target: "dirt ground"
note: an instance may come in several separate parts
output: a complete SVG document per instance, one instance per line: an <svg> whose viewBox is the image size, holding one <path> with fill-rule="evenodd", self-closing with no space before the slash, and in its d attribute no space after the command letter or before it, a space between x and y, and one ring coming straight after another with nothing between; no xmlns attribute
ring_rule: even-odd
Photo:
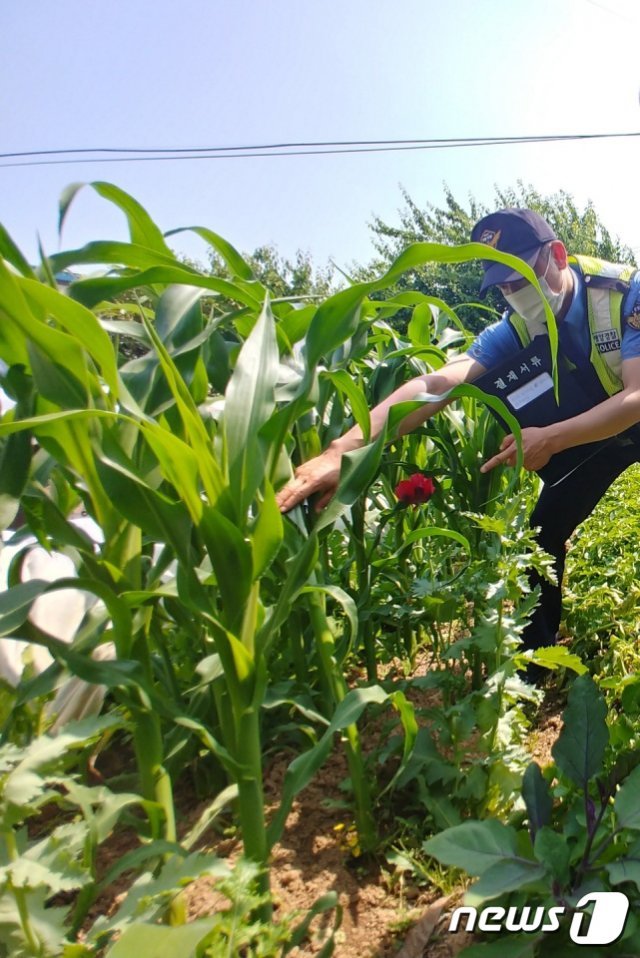
<svg viewBox="0 0 640 958"><path fill-rule="evenodd" d="M443 897L439 888L414 884L390 873L391 869L375 862L365 864L350 855L344 837L345 812L339 807L345 797L338 786L348 773L342 751L338 749L309 785L297 798L288 817L282 839L273 849L271 880L277 916L306 911L326 892L335 891L342 909L342 922L336 934L335 958L453 958L473 940L467 933L447 932L449 914L461 902L462 887ZM563 700L548 692L537 714L531 742L532 757L543 766L551 761L551 749L560 731ZM191 885L187 896L190 920L215 912L224 900L206 879ZM176 796L180 832L185 834L198 818L209 801L197 801L187 788ZM333 923L332 914L314 919L312 940L292 953L292 958L315 958ZM277 757L266 771L266 800L274 810L290 755ZM106 869L136 842L133 834L120 833L106 844L101 870ZM241 850L237 839L208 838L199 846L233 860ZM124 875L118 888L94 904L93 915L112 911L126 894L127 879Z"/></svg>
<svg viewBox="0 0 640 958"><path fill-rule="evenodd" d="M424 887L401 880L390 881L389 871L374 864L362 866L345 851L341 828L345 816L326 799L339 801L343 796L338 787L347 772L341 753L337 752L297 799L288 818L282 839L273 849L272 888L276 904L276 914L309 909L318 898L330 891L336 891L343 910L341 926L336 935L334 958L452 958L473 940L467 933L448 933L448 917L460 901L463 888L444 898L436 887ZM551 749L560 731L562 702L548 694L538 714L532 742L532 755L542 766L551 762ZM215 892L204 882L191 887L190 913L194 918L210 913L216 902ZM287 760L274 761L267 775L267 793L274 797L278 795ZM323 938L323 922L315 920L316 939L294 953L294 958L312 958L320 949ZM238 850L234 842L217 846L218 853L234 855Z"/></svg>

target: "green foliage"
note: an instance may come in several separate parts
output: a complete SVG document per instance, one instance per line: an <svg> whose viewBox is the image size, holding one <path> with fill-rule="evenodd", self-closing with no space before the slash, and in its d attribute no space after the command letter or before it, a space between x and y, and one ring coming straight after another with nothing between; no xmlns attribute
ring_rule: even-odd
<svg viewBox="0 0 640 958"><path fill-rule="evenodd" d="M548 572L548 561L535 546L527 520L536 482L515 472L478 473L480 460L494 451L501 436L477 388L457 388L457 405L411 436L398 437L398 424L424 400L393 408L381 435L344 459L337 494L320 518L301 508L281 517L274 494L294 467L357 422L371 439L368 410L410 376L437 370L471 338L443 297L442 277L463 276L481 254L517 265L515 258L477 247L421 242L399 252L384 274L350 286L305 306L286 301L309 289L308 261L284 268L270 253L248 261L212 230L194 227L225 267L213 275L174 257L157 227L135 200L107 183L91 187L122 211L130 227L130 243L95 242L54 256L33 275L7 238L1 246L11 267L0 265L0 356L8 367L1 384L18 404L0 420L0 517L6 527L21 515L18 533L71 556L78 577L64 582L20 581L20 561L10 569L10 586L0 598L0 634L47 647L56 663L39 678L22 677L7 731L16 733L19 710L43 701L65 673L107 687L109 705L130 729L141 798L88 789L67 776L64 797L83 817L64 850L57 832L29 852L43 881L31 889L18 865L18 826L52 796L41 766L13 777L21 761L9 750L4 841L13 858L4 880L12 903L11 934L34 956L48 919L57 916L55 954L65 933L67 958L108 946L115 957L132 952L149 926L161 949L199 954L222 947L269 955L303 937L305 927L269 925L268 859L293 802L340 741L346 753L356 853L372 853L391 838L454 826L475 814L494 816L512 812L527 762L525 705L540 696L518 677L520 636L537 598L528 592L527 568ZM211 817L233 800L249 870L233 873L212 856L189 853L177 843L173 783L188 769L213 797ZM86 946L73 939L97 891L94 850L131 802L145 810L144 843L124 863L141 872L117 915L96 922ZM96 600L69 644L33 624L33 606L44 595L75 586ZM232 909L215 924L183 926L178 889L205 873L226 881ZM266 827L263 788L265 754L292 748L278 807ZM398 480L417 470L434 476L436 491L428 505L402 509L393 493ZM543 865L512 845L507 877L481 876L494 895L516 886ZM103 274L81 277L64 296L48 284L52 269L105 264ZM591 782L599 755L584 761L574 741L557 765ZM42 915L47 894L81 887L74 909ZM544 785L529 771L524 788L541 824L547 817ZM78 504L99 524L104 541L93 543L70 520ZM434 271L428 292L398 290L424 269ZM361 733L369 721L385 726L365 757ZM407 336L402 339L391 324L408 312ZM430 664L424 676L409 676L419 655ZM60 204L63 220L79 187L73 187ZM588 720L601 728L601 709L593 707ZM114 660L96 655L113 642ZM623 797L619 815L632 821ZM135 355L120 346L135 341Z"/></svg>
<svg viewBox="0 0 640 958"><path fill-rule="evenodd" d="M630 898L632 915L638 904L637 855L640 819L637 813L637 790L640 779L640 752L620 752L607 724L605 698L588 674L574 680L563 716L563 727L552 753L556 763L543 773L533 763L525 773L522 793L526 808L524 816L514 816L514 824L509 826L495 820L469 821L441 833L425 842L425 850L444 864L453 865L479 877L467 893L466 901L476 906L492 899L508 907L563 906L565 923L570 917L566 904L575 905L587 891L621 889ZM569 947L565 930L556 937L530 939L532 954L564 954ZM633 954L638 931L632 921L619 941L608 946L607 954ZM482 954L498 956L502 952L489 943L482 950Z"/></svg>

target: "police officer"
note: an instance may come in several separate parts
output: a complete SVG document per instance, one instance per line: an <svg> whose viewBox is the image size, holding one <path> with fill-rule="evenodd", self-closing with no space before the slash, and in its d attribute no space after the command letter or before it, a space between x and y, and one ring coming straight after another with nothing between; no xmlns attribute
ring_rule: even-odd
<svg viewBox="0 0 640 958"><path fill-rule="evenodd" d="M560 352L569 360L594 404L583 413L547 426L523 428L522 437L525 469L540 471L556 453L578 446L618 436L640 421L640 274L634 267L581 256L570 256L548 223L532 210L507 208L484 217L473 228L471 240L520 257L533 268L557 321ZM523 635L524 649L554 644L561 617L561 587L565 558L565 542L624 469L640 459L640 446L627 436L610 442L557 485L544 485L530 523L539 528L539 544L554 557L558 586L534 577L532 582L541 586L541 601ZM509 306L501 320L483 331L464 355L456 357L436 372L420 376L405 383L370 412L373 438L384 426L389 407L427 392L440 395L462 382L470 382L514 355L538 335L548 336L543 304L535 288L518 272L492 260L483 261L484 275L479 295L484 296L489 287L497 286ZM336 492L342 455L363 445L363 435L357 425L329 445L321 455L299 466L293 479L277 494L280 508L284 512L312 494L317 494L316 509L322 509ZM506 435L499 452L481 466L483 473L501 465L515 465L517 448L513 435ZM400 433L408 433L448 404L428 403L402 420Z"/></svg>

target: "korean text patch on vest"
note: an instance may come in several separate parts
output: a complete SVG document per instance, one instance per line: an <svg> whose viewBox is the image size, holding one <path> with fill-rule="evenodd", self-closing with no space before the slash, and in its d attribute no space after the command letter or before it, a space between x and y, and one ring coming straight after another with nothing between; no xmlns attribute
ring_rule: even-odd
<svg viewBox="0 0 640 958"><path fill-rule="evenodd" d="M620 338L618 333L614 328L604 330L594 331L593 336L599 353L603 354L615 351L621 348Z"/></svg>

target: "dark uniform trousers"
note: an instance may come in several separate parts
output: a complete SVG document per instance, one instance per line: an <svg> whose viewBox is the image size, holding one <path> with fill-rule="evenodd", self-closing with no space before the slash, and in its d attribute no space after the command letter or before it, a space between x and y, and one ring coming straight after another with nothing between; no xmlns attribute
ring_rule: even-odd
<svg viewBox="0 0 640 958"><path fill-rule="evenodd" d="M541 587L540 602L523 633L523 649L533 649L555 643L562 613L562 598L561 591L566 555L566 542L578 525L588 517L604 494L620 474L633 463L640 461L640 446L630 441L614 440L556 486L544 485L530 520L531 527L540 527L537 539L542 548L553 557L558 584L554 585L534 571L530 576L531 585Z"/></svg>

